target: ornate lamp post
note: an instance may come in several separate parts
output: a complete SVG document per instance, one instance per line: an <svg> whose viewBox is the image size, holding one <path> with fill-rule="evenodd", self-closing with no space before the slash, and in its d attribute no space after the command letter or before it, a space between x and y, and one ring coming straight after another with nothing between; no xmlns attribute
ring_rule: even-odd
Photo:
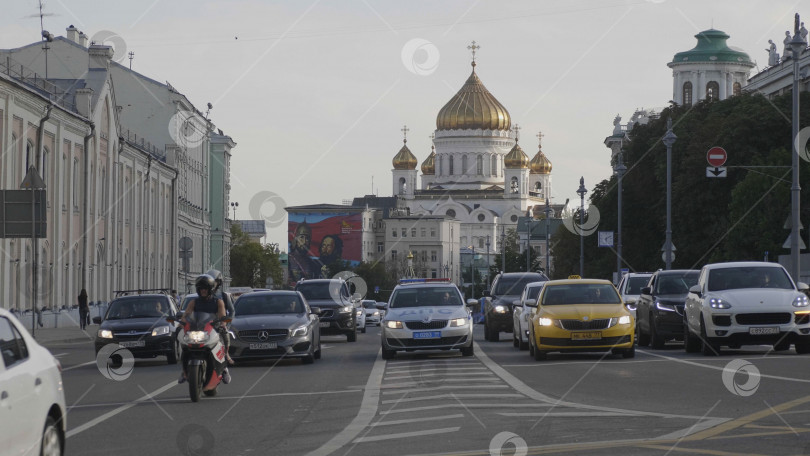
<svg viewBox="0 0 810 456"><path fill-rule="evenodd" d="M239 204L238 202L231 202L230 205L233 211L233 220L236 220L236 209L238 208Z"/></svg>
<svg viewBox="0 0 810 456"><path fill-rule="evenodd" d="M531 254L530 247L531 225L531 209L527 218L527 239L526 248L527 260L526 273L530 272L530 260Z"/></svg>
<svg viewBox="0 0 810 456"><path fill-rule="evenodd" d="M626 172L627 168L624 164L621 150L620 150L617 157L617 161L614 169L618 180L618 204L617 227L617 285L621 278L622 258L622 182L623 176Z"/></svg>
<svg viewBox="0 0 810 456"><path fill-rule="evenodd" d="M799 152L797 143L799 131L799 58L807 43L802 38L799 28L800 21L799 14L795 13L794 36L790 44L793 56L792 119L792 134L793 142L792 169L791 204L791 240L790 244L791 256L791 274L795 282L800 279L800 249L799 245L800 237L800 196L799 167Z"/></svg>
<svg viewBox="0 0 810 456"><path fill-rule="evenodd" d="M670 270L673 257L673 250L671 224L671 161L672 146L678 137L672 132L672 121L671 117L667 119L667 131L662 140L666 147L666 160L667 164L666 181L666 233L664 249L665 261L665 269Z"/></svg>
<svg viewBox="0 0 810 456"><path fill-rule="evenodd" d="M490 259L490 248L491 244L490 241L490 237L488 234L486 242L487 252L487 278L486 289L489 290L490 288L490 280L491 272Z"/></svg>
<svg viewBox="0 0 810 456"><path fill-rule="evenodd" d="M580 196L581 200L580 217L579 229L580 241L580 269L579 273L580 277L584 277L584 239L582 227L584 226L584 197L587 192L587 190L584 185L584 177L581 177L580 181L580 185L576 192Z"/></svg>
<svg viewBox="0 0 810 456"><path fill-rule="evenodd" d="M546 218L546 222L545 251L546 251L545 258L546 276L550 277L549 249L549 242L550 220L550 216L554 211L550 208L550 204L548 198L546 198L544 211Z"/></svg>

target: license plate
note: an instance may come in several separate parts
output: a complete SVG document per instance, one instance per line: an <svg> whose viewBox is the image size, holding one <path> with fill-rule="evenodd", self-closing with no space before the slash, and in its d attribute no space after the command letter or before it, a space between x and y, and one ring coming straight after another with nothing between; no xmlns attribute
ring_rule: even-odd
<svg viewBox="0 0 810 456"><path fill-rule="evenodd" d="M257 350L274 349L278 346L277 345L276 343L251 343L248 347L252 350Z"/></svg>
<svg viewBox="0 0 810 456"><path fill-rule="evenodd" d="M601 339L601 332L598 331L594 332L575 332L571 334L571 340L592 340Z"/></svg>
<svg viewBox="0 0 810 456"><path fill-rule="evenodd" d="M330 322L320 322L319 325L320 328L326 328L330 327Z"/></svg>
<svg viewBox="0 0 810 456"><path fill-rule="evenodd" d="M119 347L123 348L138 347L145 347L145 341L141 340L137 340L139 341L131 341L121 342L119 343Z"/></svg>
<svg viewBox="0 0 810 456"><path fill-rule="evenodd" d="M749 329L749 335L772 335L779 334L779 327L753 327Z"/></svg>
<svg viewBox="0 0 810 456"><path fill-rule="evenodd" d="M441 331L429 331L425 332L414 332L413 334L413 338L416 339L432 339L441 338Z"/></svg>

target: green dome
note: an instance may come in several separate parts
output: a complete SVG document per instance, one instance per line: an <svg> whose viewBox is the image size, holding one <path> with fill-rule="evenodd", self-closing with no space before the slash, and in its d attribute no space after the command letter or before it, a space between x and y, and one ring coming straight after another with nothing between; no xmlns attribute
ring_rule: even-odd
<svg viewBox="0 0 810 456"><path fill-rule="evenodd" d="M675 54L673 60L669 65L686 63L703 62L731 62L749 65L753 67L754 65L747 53L729 48L726 43L730 36L720 30L710 29L699 33L695 37L698 41L697 46L690 50Z"/></svg>

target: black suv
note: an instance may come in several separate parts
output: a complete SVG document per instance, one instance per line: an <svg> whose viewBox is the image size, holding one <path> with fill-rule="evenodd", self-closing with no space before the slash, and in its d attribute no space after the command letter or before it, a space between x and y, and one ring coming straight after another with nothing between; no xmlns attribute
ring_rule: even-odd
<svg viewBox="0 0 810 456"><path fill-rule="evenodd" d="M486 290L483 295L487 297L484 311L485 315L484 327L485 340L492 341L499 341L499 332L513 332L513 301L519 300L526 284L533 282L548 281L548 277L541 273L531 272L517 272L515 273L500 273L494 279L491 290Z"/></svg>
<svg viewBox="0 0 810 456"><path fill-rule="evenodd" d="M320 308L320 335L347 335L347 342L355 342L357 337L356 328L356 316L355 301L352 296L347 282L340 279L314 279L298 281L294 289L302 293L310 306Z"/></svg>
<svg viewBox="0 0 810 456"><path fill-rule="evenodd" d="M100 325L95 340L95 349L96 355L105 345L115 344L122 348L127 348L135 358L152 358L158 356L166 356L169 364L176 364L179 357L179 348L177 338L178 324L166 322L166 318L170 316L174 317L178 311L175 301L167 294L138 294L119 297L110 302L104 317L94 317L93 321Z"/></svg>
<svg viewBox="0 0 810 456"><path fill-rule="evenodd" d="M654 272L647 286L641 289L641 293L637 302L636 317L639 346L646 346L650 344L656 349L663 348L666 341L674 339L683 340L684 331L683 326L685 300L690 287L697 284L700 270L668 270Z"/></svg>

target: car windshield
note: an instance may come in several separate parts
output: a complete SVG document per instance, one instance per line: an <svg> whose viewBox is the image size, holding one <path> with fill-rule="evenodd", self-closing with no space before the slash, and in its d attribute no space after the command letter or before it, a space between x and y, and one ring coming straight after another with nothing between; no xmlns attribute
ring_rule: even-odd
<svg viewBox="0 0 810 456"><path fill-rule="evenodd" d="M570 284L564 285L546 286L542 298L542 305L590 304L621 304L621 298L611 284L590 284L584 283L582 284Z"/></svg>
<svg viewBox="0 0 810 456"><path fill-rule="evenodd" d="M376 308L376 301L364 300L362 303L363 307L368 309L372 309Z"/></svg>
<svg viewBox="0 0 810 456"><path fill-rule="evenodd" d="M422 307L427 306L461 306L462 302L456 288L447 286L448 287L436 287L400 288L395 292L390 301L389 308Z"/></svg>
<svg viewBox="0 0 810 456"><path fill-rule="evenodd" d="M533 300L537 300L536 299L543 287L541 286L539 286L529 287L527 299Z"/></svg>
<svg viewBox="0 0 810 456"><path fill-rule="evenodd" d="M184 310L189 306L187 305L199 295L196 294L187 294L183 299L180 310Z"/></svg>
<svg viewBox="0 0 810 456"><path fill-rule="evenodd" d="M131 298L113 301L106 315L106 319L110 320L136 318L155 318L164 316L169 314L168 299L157 297L140 297L138 298Z"/></svg>
<svg viewBox="0 0 810 456"><path fill-rule="evenodd" d="M297 295L289 294L283 294L281 295L245 296L240 298L235 308L235 316L256 315L281 314L295 314L304 312L304 305L300 300Z"/></svg>
<svg viewBox="0 0 810 456"><path fill-rule="evenodd" d="M782 268L778 267L755 266L753 267L735 267L712 269L709 271L708 282L708 291L719 291L733 289L768 288L785 289L793 289L792 282L786 273Z"/></svg>
<svg viewBox="0 0 810 456"><path fill-rule="evenodd" d="M627 279L627 284L624 293L628 295L641 295L641 288L645 287L649 283L650 276L638 276L636 277L631 277Z"/></svg>
<svg viewBox="0 0 810 456"><path fill-rule="evenodd" d="M329 300L340 301L339 292L341 291L340 282L321 282L317 283L300 284L296 289L296 290L302 293L307 300ZM344 288L343 291L344 299L349 299L348 294Z"/></svg>
<svg viewBox="0 0 810 456"><path fill-rule="evenodd" d="M543 280L540 275L532 274L530 275L525 275L514 277L507 277L507 276L499 278L497 284L496 288L493 294L497 296L504 295L520 295L525 287L527 283L535 282Z"/></svg>
<svg viewBox="0 0 810 456"><path fill-rule="evenodd" d="M656 287L656 294L660 295L677 294L686 294L691 287L697 284L699 275L698 271L684 274L674 274L660 275Z"/></svg>

